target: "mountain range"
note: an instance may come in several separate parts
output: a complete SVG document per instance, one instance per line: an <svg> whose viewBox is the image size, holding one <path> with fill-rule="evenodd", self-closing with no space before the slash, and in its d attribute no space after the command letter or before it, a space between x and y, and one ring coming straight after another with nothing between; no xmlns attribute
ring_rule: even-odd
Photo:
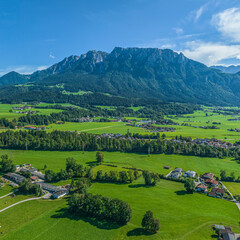
<svg viewBox="0 0 240 240"><path fill-rule="evenodd" d="M235 65L225 66L218 65L214 66L211 66L211 68L220 70L225 73L232 73L232 74L236 73L240 71L240 65Z"/></svg>
<svg viewBox="0 0 240 240"><path fill-rule="evenodd" d="M11 93L15 95L18 91L23 91L23 87L25 83L24 92L28 91L28 85L31 84L31 91L35 88L43 87L60 91L64 90L68 92L88 91L102 93L107 93L111 95L132 98L155 98L164 101L189 102L194 103L220 105L240 105L240 73L231 74L223 72L217 69L210 68L199 62L187 58L182 53L178 53L168 49L146 48L125 48L115 47L111 53L99 51L90 51L80 56L71 56L66 58L62 61L44 70L35 72L29 75L24 75L13 72L8 73L0 78L0 100Z"/></svg>

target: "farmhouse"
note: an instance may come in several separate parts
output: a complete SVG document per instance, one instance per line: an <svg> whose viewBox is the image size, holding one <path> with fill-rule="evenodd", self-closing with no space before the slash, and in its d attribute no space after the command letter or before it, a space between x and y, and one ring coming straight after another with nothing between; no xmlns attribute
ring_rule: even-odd
<svg viewBox="0 0 240 240"><path fill-rule="evenodd" d="M216 188L212 188L211 192L207 194L209 195L207 196L217 197L218 198L222 198L223 197L225 193L224 189Z"/></svg>
<svg viewBox="0 0 240 240"><path fill-rule="evenodd" d="M212 179L215 175L216 174L210 173L204 173L202 176L203 178L208 179Z"/></svg>
<svg viewBox="0 0 240 240"><path fill-rule="evenodd" d="M33 173L32 171L32 176L35 176L39 178L40 179L45 180L45 174L43 174L40 172L34 171Z"/></svg>
<svg viewBox="0 0 240 240"><path fill-rule="evenodd" d="M39 185L43 190L45 190L53 193L63 190L67 190L66 188L58 186L56 186L46 183L40 182L35 184Z"/></svg>
<svg viewBox="0 0 240 240"><path fill-rule="evenodd" d="M36 176L32 176L31 179L33 181L38 181L38 177Z"/></svg>
<svg viewBox="0 0 240 240"><path fill-rule="evenodd" d="M207 192L208 188L206 185L202 184L198 184L196 187L196 191L201 192Z"/></svg>
<svg viewBox="0 0 240 240"><path fill-rule="evenodd" d="M55 198L60 198L68 194L69 191L67 190L62 190L58 191L52 194L54 195L51 195Z"/></svg>
<svg viewBox="0 0 240 240"><path fill-rule="evenodd" d="M38 128L31 126L24 126L24 129L27 130L36 130Z"/></svg>
<svg viewBox="0 0 240 240"><path fill-rule="evenodd" d="M69 192L69 190L67 188L59 186L55 186L47 183L39 182L35 184L39 185L43 190L49 191L49 192L53 194L51 195L55 198L60 198L68 194Z"/></svg>
<svg viewBox="0 0 240 240"><path fill-rule="evenodd" d="M194 171L188 171L184 173L183 176L183 177L187 177L194 178L196 176L196 172Z"/></svg>
<svg viewBox="0 0 240 240"><path fill-rule="evenodd" d="M25 180L27 179L23 176L15 173L6 173L4 176L8 179L14 182L19 184L20 183L21 183Z"/></svg>
<svg viewBox="0 0 240 240"><path fill-rule="evenodd" d="M220 183L216 180L212 178L213 179L207 179L206 178L205 183L210 185L214 187L218 186L219 184Z"/></svg>

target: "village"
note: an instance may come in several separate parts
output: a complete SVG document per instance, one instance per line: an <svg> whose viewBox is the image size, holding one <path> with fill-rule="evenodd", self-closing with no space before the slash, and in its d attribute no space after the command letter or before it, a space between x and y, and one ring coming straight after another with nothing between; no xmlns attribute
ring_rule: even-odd
<svg viewBox="0 0 240 240"><path fill-rule="evenodd" d="M194 171L190 170L184 172L182 168L175 168L174 170L170 171L171 172L166 175L166 178L175 179L179 179L179 180L187 178L191 178L194 179L195 187L195 191L197 192L206 194L207 196L225 199L225 200L236 201L233 197L232 195L222 182L218 180L218 179L215 175L215 174L209 172L205 173L200 176ZM164 166L165 169L169 169L171 167L167 166Z"/></svg>

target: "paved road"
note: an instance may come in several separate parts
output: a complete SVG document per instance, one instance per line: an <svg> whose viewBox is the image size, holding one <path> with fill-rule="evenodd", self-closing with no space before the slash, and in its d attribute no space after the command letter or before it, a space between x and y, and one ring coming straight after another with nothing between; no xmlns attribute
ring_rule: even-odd
<svg viewBox="0 0 240 240"><path fill-rule="evenodd" d="M33 200L41 199L45 197L45 195L41 197L39 197L31 198L20 201L5 208L1 210L0 209L0 213L12 207L22 203L25 202Z"/></svg>

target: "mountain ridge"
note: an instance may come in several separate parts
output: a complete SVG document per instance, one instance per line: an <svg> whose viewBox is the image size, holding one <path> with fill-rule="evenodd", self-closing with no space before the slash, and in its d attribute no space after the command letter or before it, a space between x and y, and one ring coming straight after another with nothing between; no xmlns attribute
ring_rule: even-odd
<svg viewBox="0 0 240 240"><path fill-rule="evenodd" d="M180 101L207 104L207 103L220 105L227 104L240 103L240 95L238 91L240 87L240 74L228 74L212 68L210 68L203 64L185 57L182 53L177 53L170 49L146 48L127 48L115 47L112 52L108 53L101 51L97 51L93 50L79 56L74 55L64 59L45 70L39 71L27 76L23 75L19 80L28 82L32 82L37 86L51 87L62 84L65 90L71 92L86 91L107 93L118 96L137 98L154 98L166 101ZM11 81L16 84L16 79ZM6 74L0 80L4 77L6 83Z"/></svg>

